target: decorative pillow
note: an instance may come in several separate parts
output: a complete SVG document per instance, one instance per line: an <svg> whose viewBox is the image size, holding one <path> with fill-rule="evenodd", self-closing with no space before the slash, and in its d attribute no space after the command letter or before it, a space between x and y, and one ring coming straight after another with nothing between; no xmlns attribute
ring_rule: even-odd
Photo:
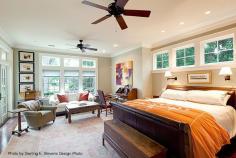
<svg viewBox="0 0 236 158"><path fill-rule="evenodd" d="M188 92L187 91L175 90L171 89L168 89L166 90L161 94L160 98L163 98L175 100L180 100L184 101L188 99L186 97Z"/></svg>
<svg viewBox="0 0 236 158"><path fill-rule="evenodd" d="M69 102L68 96L64 94L57 94L57 97L60 103Z"/></svg>
<svg viewBox="0 0 236 158"><path fill-rule="evenodd" d="M227 96L227 91L226 93L213 91L208 91L194 90L190 90L192 91L188 91L187 98L187 100L193 102L206 104L217 105L226 106L227 102L229 98L228 94Z"/></svg>
<svg viewBox="0 0 236 158"><path fill-rule="evenodd" d="M78 100L81 101L88 101L89 93L90 92L82 92L84 93L80 93Z"/></svg>

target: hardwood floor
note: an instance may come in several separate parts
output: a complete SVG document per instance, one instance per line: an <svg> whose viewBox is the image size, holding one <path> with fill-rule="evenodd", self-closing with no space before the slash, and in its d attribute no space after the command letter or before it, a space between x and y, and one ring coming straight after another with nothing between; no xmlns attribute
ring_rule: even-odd
<svg viewBox="0 0 236 158"><path fill-rule="evenodd" d="M12 130L14 130L17 125L17 118L12 118L8 120L0 129L0 154L2 151L7 145L11 137Z"/></svg>
<svg viewBox="0 0 236 158"><path fill-rule="evenodd" d="M12 130L14 130L17 125L17 117L9 119L1 128L0 126L0 154L7 145L12 135L11 134ZM218 154L218 157L221 158L236 158L236 138L232 140L230 145L226 145Z"/></svg>

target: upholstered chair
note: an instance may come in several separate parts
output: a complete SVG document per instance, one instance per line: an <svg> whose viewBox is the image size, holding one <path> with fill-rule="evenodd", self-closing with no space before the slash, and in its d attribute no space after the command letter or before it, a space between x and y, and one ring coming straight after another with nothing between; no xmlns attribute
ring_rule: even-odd
<svg viewBox="0 0 236 158"><path fill-rule="evenodd" d="M112 107L109 101L107 101L103 91L99 90L97 90L98 95L99 97L100 103L101 113L104 108L106 112L106 116L107 118L108 107L110 109L110 113L112 111Z"/></svg>
<svg viewBox="0 0 236 158"><path fill-rule="evenodd" d="M31 100L33 101L28 101L20 103L18 106L18 108L25 108L29 110L27 112L26 110L23 114L26 120L29 127L36 128L40 130L41 128L42 127L48 123L48 122L52 121L54 122L56 118L56 111L57 107L47 106L41 106L39 101Z"/></svg>

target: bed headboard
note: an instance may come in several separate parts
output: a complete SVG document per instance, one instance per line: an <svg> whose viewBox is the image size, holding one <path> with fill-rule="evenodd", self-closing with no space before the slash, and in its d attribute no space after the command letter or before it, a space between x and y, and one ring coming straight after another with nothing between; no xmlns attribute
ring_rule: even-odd
<svg viewBox="0 0 236 158"><path fill-rule="evenodd" d="M191 86L175 85L168 85L166 89L182 90L184 91L193 90L218 90L227 91L230 96L229 101L228 99L227 105L233 106L236 110L236 88L220 87L213 87L197 86Z"/></svg>

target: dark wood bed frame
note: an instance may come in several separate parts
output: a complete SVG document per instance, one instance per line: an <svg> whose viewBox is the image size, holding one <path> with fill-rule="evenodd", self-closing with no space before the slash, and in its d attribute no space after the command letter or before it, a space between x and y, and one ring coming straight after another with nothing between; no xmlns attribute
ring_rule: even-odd
<svg viewBox="0 0 236 158"><path fill-rule="evenodd" d="M126 106L120 103L112 102L113 108L113 114L114 120L118 120L134 128L156 141L168 148L168 157L173 158L171 157L184 158L193 158L193 153L191 140L190 129L188 125L180 122L175 121L159 116L155 116L149 113ZM230 98L227 104L236 108L236 88L214 87L210 87L188 86L177 86L169 85L166 89L184 90L182 91L193 90L222 90L227 91L230 96Z"/></svg>

